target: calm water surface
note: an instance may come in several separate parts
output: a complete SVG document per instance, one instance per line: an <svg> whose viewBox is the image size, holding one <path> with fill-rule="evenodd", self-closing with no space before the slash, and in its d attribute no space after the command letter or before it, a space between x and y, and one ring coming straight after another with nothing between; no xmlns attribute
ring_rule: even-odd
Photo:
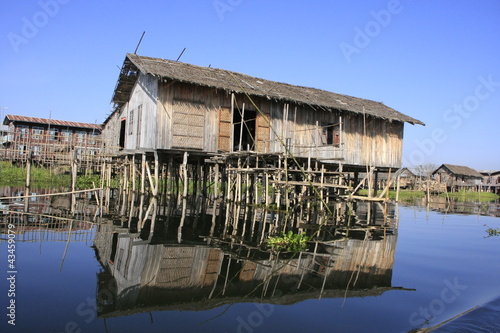
<svg viewBox="0 0 500 333"><path fill-rule="evenodd" d="M346 239L336 242L320 256L276 257L259 251L230 249L224 246L149 242L114 223L91 224L73 222L70 228L23 228L18 224L15 240L15 283L10 279L7 224L3 223L0 256L3 278L0 285L2 317L0 332L307 332L405 332L424 327L433 327L445 322L435 332L498 332L500 324L500 262L499 257L500 237L488 237L487 228L500 228L500 217L444 213L413 207L399 206L399 229L371 240ZM9 303L15 299L15 325L9 324ZM13 221L10 213L4 211L4 221ZM14 285L15 295L8 295Z"/></svg>

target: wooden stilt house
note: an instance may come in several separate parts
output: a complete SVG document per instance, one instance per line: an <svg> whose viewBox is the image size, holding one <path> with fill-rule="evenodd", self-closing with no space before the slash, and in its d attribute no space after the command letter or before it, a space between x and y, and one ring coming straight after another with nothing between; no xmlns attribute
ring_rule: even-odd
<svg viewBox="0 0 500 333"><path fill-rule="evenodd" d="M481 186L482 176L479 172L471 168L466 166L462 166L447 164L443 164L435 170L432 174L437 182L444 185L449 192L454 192L462 190L473 191L479 191Z"/></svg>
<svg viewBox="0 0 500 333"><path fill-rule="evenodd" d="M345 170L362 170L369 166L376 167L380 170L400 167L402 159L402 146L404 123L425 125L420 121L403 114L379 102L334 93L322 90L275 82L221 69L197 66L185 63L130 54L126 54L113 96L114 110L105 121L103 128L103 137L108 144L106 152L114 154L131 154L155 151L186 151L212 155L244 151L272 154L289 154L297 157L314 159L322 162L342 165Z"/></svg>

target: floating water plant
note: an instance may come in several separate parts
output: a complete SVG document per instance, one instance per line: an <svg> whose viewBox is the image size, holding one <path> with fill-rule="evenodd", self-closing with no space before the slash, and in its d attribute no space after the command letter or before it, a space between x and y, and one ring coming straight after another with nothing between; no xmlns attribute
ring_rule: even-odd
<svg viewBox="0 0 500 333"><path fill-rule="evenodd" d="M500 230L497 228L493 228L489 227L491 228L486 229L487 234L489 235L484 238L496 236L500 236ZM487 226L486 224L485 226Z"/></svg>
<svg viewBox="0 0 500 333"><path fill-rule="evenodd" d="M309 241L310 237L303 234L295 234L291 231L287 232L289 233L285 233L281 236L277 236L269 237L267 241L268 246L273 250L277 252L285 252L283 251L292 252L298 252L303 251L307 249L307 242Z"/></svg>

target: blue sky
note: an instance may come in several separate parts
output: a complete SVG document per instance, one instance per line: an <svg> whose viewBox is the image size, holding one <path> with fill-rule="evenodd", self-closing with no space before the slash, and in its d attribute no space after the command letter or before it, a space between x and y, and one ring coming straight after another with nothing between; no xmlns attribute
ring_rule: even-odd
<svg viewBox="0 0 500 333"><path fill-rule="evenodd" d="M465 165L478 169L500 169L500 155L498 144L500 117L500 2L496 0L469 1L461 0L302 1L240 0L156 1L2 0L0 4L0 108L2 119L6 113L94 123L102 123L111 110L111 98L122 62L127 52L134 52L143 31L147 31L137 54L175 60L185 47L181 60L192 64L222 68L272 80L317 88L378 101L424 122L427 126L405 124L404 164L408 166L428 163Z"/></svg>

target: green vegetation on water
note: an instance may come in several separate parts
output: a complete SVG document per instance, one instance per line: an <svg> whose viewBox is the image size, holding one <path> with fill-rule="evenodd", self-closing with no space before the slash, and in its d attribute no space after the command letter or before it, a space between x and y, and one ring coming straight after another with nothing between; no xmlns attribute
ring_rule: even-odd
<svg viewBox="0 0 500 333"><path fill-rule="evenodd" d="M488 202L496 200L500 198L499 196L493 193L488 192L484 192L460 191L461 192L449 193L443 193L438 196L453 198L460 202ZM400 190L399 197L399 201L411 201L418 198L425 198L426 194L424 191ZM368 189L361 189L358 194L362 196L368 196ZM396 199L396 191L389 191L389 199ZM379 194L383 192L380 190L377 193Z"/></svg>
<svg viewBox="0 0 500 333"><path fill-rule="evenodd" d="M307 243L310 237L303 234L295 234L291 231L287 232L289 233L285 233L281 236L276 236L267 238L267 243L269 247L273 250L277 252L284 252L282 251L291 252L295 252L305 251L308 247Z"/></svg>
<svg viewBox="0 0 500 333"><path fill-rule="evenodd" d="M497 194L489 192L481 192L463 191L459 191L461 192L447 193L440 194L440 196L453 198L461 202L469 202L473 201L476 202L478 201L483 202L487 202L496 200L500 198Z"/></svg>
<svg viewBox="0 0 500 333"><path fill-rule="evenodd" d="M488 228L486 231L486 233L489 235L484 237L486 238L496 236L500 236L500 230L497 228ZM485 226L487 226L486 224Z"/></svg>
<svg viewBox="0 0 500 333"><path fill-rule="evenodd" d="M70 187L71 181L69 173L69 167L63 168L51 169L43 167L32 166L31 171L31 186L40 188L45 187ZM17 187L24 187L26 182L26 168L13 165L9 162L2 161L0 164L0 186ZM93 188L94 184L99 187L100 183L100 175L81 175L77 177L76 187L80 190Z"/></svg>
<svg viewBox="0 0 500 333"><path fill-rule="evenodd" d="M400 190L399 196L399 200L404 201L413 200L411 199L420 198L425 198L425 192L421 191L404 190ZM366 189L362 189L357 193L362 196L367 196L368 194L368 190ZM389 191L389 198L391 199L395 199L396 197L396 191ZM377 190L377 195L381 194L383 190L379 190L378 192Z"/></svg>

